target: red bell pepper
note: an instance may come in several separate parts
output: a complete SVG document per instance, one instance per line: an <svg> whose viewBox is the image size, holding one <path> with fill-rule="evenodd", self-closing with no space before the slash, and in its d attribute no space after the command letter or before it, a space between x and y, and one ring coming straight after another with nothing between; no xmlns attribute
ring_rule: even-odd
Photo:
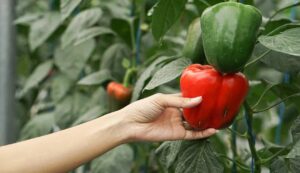
<svg viewBox="0 0 300 173"><path fill-rule="evenodd" d="M131 95L132 90L129 88L124 86L123 84L112 81L112 82L109 83L107 87L107 91L108 95L109 95L118 101L124 102L122 101L128 101Z"/></svg>
<svg viewBox="0 0 300 173"><path fill-rule="evenodd" d="M223 74L219 72L211 66L209 65L192 64L186 68L183 72L181 76L180 83L181 90L183 97L193 98L192 97L202 96L203 100L197 107L183 109L184 117L186 121L190 124L190 126L196 129L201 130L209 128L221 129L229 126L233 121L238 112L241 105L246 97L249 86L248 81L245 76L241 73Z"/></svg>

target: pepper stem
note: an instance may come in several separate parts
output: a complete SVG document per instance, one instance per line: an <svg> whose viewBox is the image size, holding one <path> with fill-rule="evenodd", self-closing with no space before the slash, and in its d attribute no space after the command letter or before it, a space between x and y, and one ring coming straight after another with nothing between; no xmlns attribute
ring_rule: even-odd
<svg viewBox="0 0 300 173"><path fill-rule="evenodd" d="M136 71L136 69L134 68L131 68L127 69L127 70L123 80L123 86L125 87L129 87L131 77Z"/></svg>
<svg viewBox="0 0 300 173"><path fill-rule="evenodd" d="M247 125L248 142L249 146L253 159L253 165L251 166L251 170L255 173L259 173L261 172L260 159L256 151L255 144L255 138L253 134L252 124L253 116L253 112L250 107L247 101L246 100L244 104L245 112L245 117Z"/></svg>

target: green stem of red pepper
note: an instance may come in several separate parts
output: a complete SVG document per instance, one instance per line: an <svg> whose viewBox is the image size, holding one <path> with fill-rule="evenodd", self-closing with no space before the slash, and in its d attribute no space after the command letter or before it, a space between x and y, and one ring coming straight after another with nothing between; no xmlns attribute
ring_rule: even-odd
<svg viewBox="0 0 300 173"><path fill-rule="evenodd" d="M253 134L253 130L252 127L253 127L252 123L253 117L253 112L250 107L247 101L246 100L244 104L245 112L245 116L247 124L248 130L247 129L248 138L248 142L251 153L254 160L254 167L253 171L256 173L260 173L261 172L260 159L256 151L255 144L255 138Z"/></svg>
<svg viewBox="0 0 300 173"><path fill-rule="evenodd" d="M128 87L129 87L130 83L130 80L132 76L136 71L136 68L129 68L129 70L128 68L124 77L123 84L123 86Z"/></svg>

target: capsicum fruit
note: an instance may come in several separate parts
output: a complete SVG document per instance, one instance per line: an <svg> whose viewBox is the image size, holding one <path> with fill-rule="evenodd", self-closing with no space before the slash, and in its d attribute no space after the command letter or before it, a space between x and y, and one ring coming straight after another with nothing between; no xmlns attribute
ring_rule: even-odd
<svg viewBox="0 0 300 173"><path fill-rule="evenodd" d="M223 74L217 71L216 69L209 65L192 64L186 68L183 72L181 76L180 82L180 86L183 97L194 98L192 97L202 96L203 100L198 106L191 108L187 108L183 109L184 116L185 120L189 123L191 127L200 130L211 128L219 129L227 127L232 123L234 119L237 114L242 103L247 94L248 88L248 81L245 76L241 73Z"/></svg>
<svg viewBox="0 0 300 173"><path fill-rule="evenodd" d="M225 2L214 5L208 8L202 13L201 18L201 27L203 44L205 55L207 59L208 63L212 65L220 71L226 73L231 73L236 72L241 70L249 59L252 53L255 43L257 39L257 34L262 21L262 16L258 9L253 6L243 4L235 2Z"/></svg>
<svg viewBox="0 0 300 173"><path fill-rule="evenodd" d="M130 88L126 87L123 84L116 82L113 81L111 82L107 85L107 91L108 95L112 97L118 101L124 102L129 100L131 95L131 91L132 92Z"/></svg>

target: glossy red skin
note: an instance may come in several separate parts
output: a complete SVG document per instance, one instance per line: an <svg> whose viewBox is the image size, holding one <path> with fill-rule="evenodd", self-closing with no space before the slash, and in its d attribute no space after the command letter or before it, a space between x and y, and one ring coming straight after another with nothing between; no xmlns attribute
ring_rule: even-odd
<svg viewBox="0 0 300 173"><path fill-rule="evenodd" d="M197 107L183 109L184 113L184 117L187 122L194 128L200 130L211 128L219 129L227 127L232 123L237 113L247 94L249 86L248 81L245 76L241 73L227 74L222 74L215 69L209 65L192 64L186 68L183 72L180 80L180 84L181 90L183 97L194 98L192 97L202 96L202 101Z"/></svg>
<svg viewBox="0 0 300 173"><path fill-rule="evenodd" d="M129 99L131 95L131 89L126 87L122 84L115 82L110 82L107 87L107 91L108 95L109 95L119 101L125 101L129 100Z"/></svg>

